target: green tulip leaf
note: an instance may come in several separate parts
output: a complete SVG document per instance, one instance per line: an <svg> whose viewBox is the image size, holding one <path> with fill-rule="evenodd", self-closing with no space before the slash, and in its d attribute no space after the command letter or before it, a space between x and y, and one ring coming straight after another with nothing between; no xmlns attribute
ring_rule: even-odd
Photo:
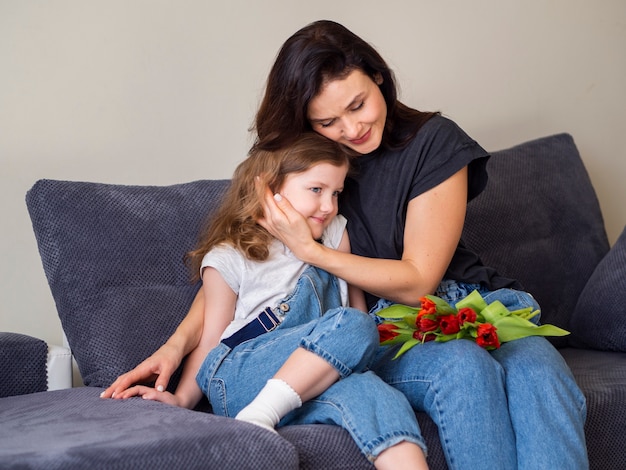
<svg viewBox="0 0 626 470"><path fill-rule="evenodd" d="M471 308L478 313L488 306L478 291L474 289L469 295L462 299L458 301L455 305L457 309L466 308Z"/></svg>
<svg viewBox="0 0 626 470"><path fill-rule="evenodd" d="M398 358L399 357L414 346L421 343L419 340L412 338L404 343L397 353L394 357L394 359Z"/></svg>
<svg viewBox="0 0 626 470"><path fill-rule="evenodd" d="M489 323L495 324L499 319L510 316L510 311L499 301L494 301L481 310L480 312L484 319Z"/></svg>
<svg viewBox="0 0 626 470"><path fill-rule="evenodd" d="M382 318L401 319L406 316L412 314L416 313L419 309L412 307L404 305L398 304L394 304L377 312L376 315Z"/></svg>
<svg viewBox="0 0 626 470"><path fill-rule="evenodd" d="M498 338L499 338L500 342L506 342L530 336L564 336L570 334L569 332L553 325L545 325L537 326L532 323L518 317L510 316L499 320L496 325Z"/></svg>

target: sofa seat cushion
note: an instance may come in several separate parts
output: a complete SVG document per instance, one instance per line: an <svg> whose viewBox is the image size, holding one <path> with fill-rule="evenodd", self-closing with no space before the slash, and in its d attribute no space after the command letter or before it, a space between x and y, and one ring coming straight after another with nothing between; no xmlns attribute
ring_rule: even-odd
<svg viewBox="0 0 626 470"><path fill-rule="evenodd" d="M206 413L188 410L138 398L123 401L99 398L102 388L83 387L3 398L0 402L0 467L5 468L88 469L144 468L155 469L183 468L188 469L225 468L248 469L270 468L283 469L298 468L298 456L294 447L280 436L253 425Z"/></svg>
<svg viewBox="0 0 626 470"><path fill-rule="evenodd" d="M626 468L626 455L623 451L624 445L624 423L626 423L626 354L617 352L609 352L568 348L559 350L566 360L587 400L587 418L585 426L585 432L591 470L622 469Z"/></svg>
<svg viewBox="0 0 626 470"><path fill-rule="evenodd" d="M259 469L264 468L312 470L320 469L331 470L353 469L373 470L374 466L362 454L348 433L340 427L327 425L303 425L280 427L275 435L251 424L198 411L192 411L137 398L122 401L99 399L101 388L82 387L0 399L0 468L90 469L147 468L154 470L164 468L214 468ZM423 413L418 413L418 420L429 449L428 462L432 468L447 469L435 424Z"/></svg>
<svg viewBox="0 0 626 470"><path fill-rule="evenodd" d="M374 467L359 450L347 432L342 428L337 426L320 424L300 425L287 426L278 429L279 434L293 444L298 450L300 470L333 469L373 470Z"/></svg>
<svg viewBox="0 0 626 470"><path fill-rule="evenodd" d="M304 425L286 426L278 429L279 434L293 444L297 449L300 461L300 470L347 470L374 470L373 466L358 449L348 432L337 426L316 424L314 425ZM447 470L447 466L436 425L425 413L419 411L416 415L424 439L427 445L428 451L427 461L430 469Z"/></svg>
<svg viewBox="0 0 626 470"><path fill-rule="evenodd" d="M574 338L572 345L608 351L617 351L626 352L626 227L615 244L598 265L585 286L579 297L571 318L571 327Z"/></svg>

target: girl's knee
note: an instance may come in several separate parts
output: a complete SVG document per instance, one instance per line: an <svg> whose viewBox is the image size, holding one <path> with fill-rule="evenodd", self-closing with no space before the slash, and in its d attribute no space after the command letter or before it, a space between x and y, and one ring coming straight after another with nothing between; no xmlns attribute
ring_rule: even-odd
<svg viewBox="0 0 626 470"><path fill-rule="evenodd" d="M346 340L353 338L358 339L359 342L368 342L369 344L378 346L379 335L375 322L370 316L359 310L352 308L346 308L342 307L328 311L324 316L327 320L331 322L333 328L338 331L344 332L346 336Z"/></svg>
<svg viewBox="0 0 626 470"><path fill-rule="evenodd" d="M343 377L355 371L361 371L369 367L378 349L379 336L374 322L368 315L355 309L344 308L328 310L314 330L301 341L300 346L317 354L331 362L340 372Z"/></svg>

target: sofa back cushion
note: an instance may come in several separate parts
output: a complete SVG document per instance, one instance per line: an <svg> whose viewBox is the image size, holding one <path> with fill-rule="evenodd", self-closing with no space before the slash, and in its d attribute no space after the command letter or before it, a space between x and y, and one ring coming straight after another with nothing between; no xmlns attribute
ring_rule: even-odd
<svg viewBox="0 0 626 470"><path fill-rule="evenodd" d="M573 313L571 324L573 345L601 350L626 352L626 226L621 235L611 249L597 266L579 297Z"/></svg>
<svg viewBox="0 0 626 470"><path fill-rule="evenodd" d="M61 322L85 384L106 387L120 374L134 367L166 341L186 314L199 287L190 282L191 274L182 261L184 254L195 245L201 227L215 207L228 184L227 180L199 181L169 186L132 186L48 180L40 180L27 193L26 199L45 272Z"/></svg>
<svg viewBox="0 0 626 470"><path fill-rule="evenodd" d="M489 182L484 192L469 203L465 228L463 235L466 244L477 252L485 264L495 268L503 275L519 280L527 291L535 297L542 309L541 321L569 329L571 316L579 296L598 263L608 251L609 245L597 197L572 137L567 134L559 134L524 143L508 149L494 152L488 163ZM557 346L566 346L568 341L568 336L549 339Z"/></svg>

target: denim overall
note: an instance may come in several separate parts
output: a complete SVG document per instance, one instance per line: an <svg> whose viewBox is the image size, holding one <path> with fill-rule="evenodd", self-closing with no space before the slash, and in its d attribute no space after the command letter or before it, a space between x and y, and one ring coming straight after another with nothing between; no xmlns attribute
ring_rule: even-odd
<svg viewBox="0 0 626 470"><path fill-rule="evenodd" d="M322 357L339 372L341 379L320 395L284 417L278 426L320 423L338 425L347 430L365 456L372 462L381 451L402 441L412 442L425 448L414 413L402 393L386 384L368 368L378 349L379 337L374 321L367 315L356 309L341 307L338 284L335 277L315 267L308 267L298 281L294 291L274 310L278 315L285 314L282 323L274 330L242 343L232 349L222 342L208 354L195 378L203 392L209 399L215 415L234 416L253 399L265 384L277 371L296 348L302 347Z"/></svg>

